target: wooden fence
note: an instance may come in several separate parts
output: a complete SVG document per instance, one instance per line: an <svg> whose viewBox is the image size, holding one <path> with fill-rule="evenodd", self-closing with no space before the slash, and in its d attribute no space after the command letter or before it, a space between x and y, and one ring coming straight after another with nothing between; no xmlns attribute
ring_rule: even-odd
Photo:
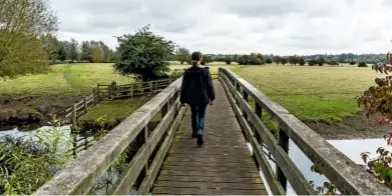
<svg viewBox="0 0 392 196"><path fill-rule="evenodd" d="M111 188L110 195L123 195L128 194L132 187L137 183L138 185L138 194L146 195L152 186L174 138L174 132L178 127L185 112L186 108L181 106L179 99L179 94L181 83L181 77L175 81L118 125L99 141L65 168L58 173L47 183L34 193L37 195L71 195L75 194L80 195L88 194L94 183L102 177L108 169L120 156L128 146L132 145L136 147L136 154L133 155L130 162ZM161 122L152 130L148 130L148 126L155 116L161 114Z"/></svg>
<svg viewBox="0 0 392 196"><path fill-rule="evenodd" d="M176 79L172 78L171 78L169 79L155 80L155 81L135 83L121 85L117 85L114 81L112 84L108 85L104 85L98 84L96 90L98 99L101 100L110 100L124 98L131 98L146 95L144 94L156 93L167 87L171 83Z"/></svg>
<svg viewBox="0 0 392 196"><path fill-rule="evenodd" d="M74 104L70 107L65 110L66 112L65 118L67 119L71 118L73 127L76 127L77 118L81 116L82 115L87 113L89 108L93 106L98 103L98 100L95 93L92 94L84 98L80 101Z"/></svg>
<svg viewBox="0 0 392 196"><path fill-rule="evenodd" d="M274 195L286 195L287 180L298 195L317 195L314 189L288 155L289 145L289 138L293 141L315 165L337 188L343 195L391 195L392 191L386 186L378 181L376 178L357 166L358 165L330 144L319 135L303 123L281 106L273 102L266 96L245 80L227 69L220 68L219 75L220 80L224 87L234 111L243 130L247 140L253 146L253 155L267 181L270 188ZM277 139L261 120L262 112L266 113L279 125L279 131ZM267 158L263 151L263 146L267 147L273 158L276 163L276 173L271 167L268 162ZM249 103L254 103L254 111ZM249 102L251 98L254 102Z"/></svg>

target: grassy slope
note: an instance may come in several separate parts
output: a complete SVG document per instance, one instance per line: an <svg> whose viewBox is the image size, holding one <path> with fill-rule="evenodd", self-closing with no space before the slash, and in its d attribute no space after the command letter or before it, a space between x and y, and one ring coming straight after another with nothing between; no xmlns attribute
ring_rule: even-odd
<svg viewBox="0 0 392 196"><path fill-rule="evenodd" d="M233 68L231 69L247 80L260 90L301 119L311 119L340 120L357 112L359 109L356 105L355 97L359 95L370 86L374 84L374 79L378 76L382 76L367 68L345 67L310 67L270 65L266 66L246 66Z"/></svg>
<svg viewBox="0 0 392 196"><path fill-rule="evenodd" d="M133 82L132 78L121 76L114 73L111 64L70 64L66 65L56 65L52 66L52 71L48 74L41 74L37 75L20 77L14 80L0 81L0 96L34 95L55 95L62 94L77 95L91 93L93 88L99 83L108 84L114 80L119 84Z"/></svg>

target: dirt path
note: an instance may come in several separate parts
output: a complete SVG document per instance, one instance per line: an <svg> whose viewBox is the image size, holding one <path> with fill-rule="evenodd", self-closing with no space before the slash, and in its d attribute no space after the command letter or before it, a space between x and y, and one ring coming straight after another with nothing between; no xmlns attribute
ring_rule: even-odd
<svg viewBox="0 0 392 196"><path fill-rule="evenodd" d="M330 124L330 123L323 121L319 121L305 120L304 123L314 130L326 139L338 140L341 139L364 139L379 138L383 138L383 136L392 132L392 126L381 126L378 121L381 117L380 115L375 115L368 119L364 114L358 114L357 116L346 118L343 122Z"/></svg>

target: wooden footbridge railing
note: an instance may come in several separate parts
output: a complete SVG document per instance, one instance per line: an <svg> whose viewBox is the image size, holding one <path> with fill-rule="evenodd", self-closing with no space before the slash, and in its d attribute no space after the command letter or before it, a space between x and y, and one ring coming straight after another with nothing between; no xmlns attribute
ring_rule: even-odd
<svg viewBox="0 0 392 196"><path fill-rule="evenodd" d="M230 130L232 134L241 133L237 137L244 137L252 145L253 153L245 152L239 158L223 156L230 152L225 148L232 148L236 154L247 149L239 146L233 146L234 138L226 140L218 135L223 132L216 126L209 126L217 129L206 131L206 141L208 146L208 135L214 135L211 140L215 139L222 147L217 147L211 144L208 148L194 148L194 151L201 150L190 157L180 158L181 164L172 164L177 161L171 156L165 161L167 154L176 154L183 148L191 149L195 145L194 140L186 140L183 135L187 134L177 130L179 126L190 126L188 120L183 120L186 108L180 106L179 97L181 82L181 78L175 81L151 100L131 115L111 131L107 135L56 175L53 179L36 191L36 195L52 195L87 194L97 181L104 175L106 171L131 144L136 152L130 155L126 168L116 180L108 194L129 194L132 189L138 194L149 194L154 187L154 183L158 176L167 174L180 175L181 179L196 179L200 176L201 180L193 184L198 184L201 191L189 194L228 194L245 193L234 189L249 190L247 185L255 187L252 193L265 194L265 192L257 192L259 185L270 187L273 194L278 195L285 195L288 181L298 195L317 194L304 176L295 165L288 155L288 145L290 138L338 189L343 194L376 194L391 195L392 191L369 174L358 168L355 163L339 151L281 106L275 103L246 81L227 69L221 68L219 72L219 89L225 89L217 92L219 102L214 105L213 113L207 116L206 122L226 123L228 118L232 118L233 122L226 126L233 126ZM218 169L212 175L223 175L227 177L224 182L220 182L223 178L208 176L200 170L189 172L182 170L188 165L183 161L198 160L196 156L200 156L200 160L207 162L188 163L200 167ZM279 126L278 140L263 123L261 116L265 111ZM254 180L254 174L244 175L241 171L252 171L251 166L256 170L260 167L266 179L265 185L255 182L247 183L248 179ZM267 147L277 165L276 173L268 163L267 158L263 151L263 146ZM182 188L167 188L165 193L176 194L193 182L180 182ZM161 115L161 122L152 130L148 130L149 124L157 115ZM157 178L167 187L173 185L170 181L162 182L165 178ZM226 190L215 188L210 186L221 183ZM174 137L183 138L172 146ZM252 176L252 178L237 178L236 175ZM227 183L242 183L241 186L231 186ZM160 173L162 165L166 165L164 172ZM236 168L236 171L228 169L223 171L224 168ZM241 166L241 161L245 161L242 168L237 168ZM202 180L212 180L208 182L202 183ZM208 152L214 150L219 150L213 153ZM247 156L255 158L250 160ZM193 187L190 191L197 190ZM253 110L251 103L255 105ZM181 135L175 136L176 132Z"/></svg>

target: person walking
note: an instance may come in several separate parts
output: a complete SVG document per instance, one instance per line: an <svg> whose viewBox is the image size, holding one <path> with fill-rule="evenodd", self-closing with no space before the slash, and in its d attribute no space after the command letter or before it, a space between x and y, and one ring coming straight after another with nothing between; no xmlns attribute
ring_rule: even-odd
<svg viewBox="0 0 392 196"><path fill-rule="evenodd" d="M202 53L198 52L194 52L191 56L192 63L191 67L185 70L182 83L180 100L182 104L187 104L191 107L192 129L192 137L197 139L197 144L200 148L204 143L203 136L204 132L205 116L208 103L210 106L215 99L215 95L214 88L211 75L208 67L204 67L200 65L203 59Z"/></svg>

